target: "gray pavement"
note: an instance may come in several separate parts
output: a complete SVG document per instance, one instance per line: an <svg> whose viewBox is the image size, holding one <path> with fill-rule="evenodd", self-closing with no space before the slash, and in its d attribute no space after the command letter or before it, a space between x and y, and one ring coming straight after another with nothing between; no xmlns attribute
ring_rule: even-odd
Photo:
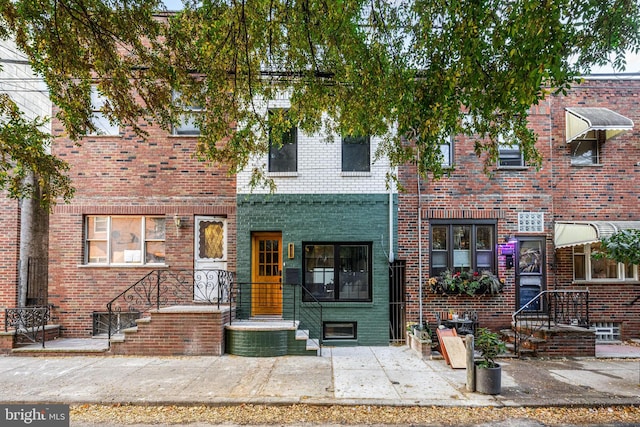
<svg viewBox="0 0 640 427"><path fill-rule="evenodd" d="M500 359L503 367L502 394L495 396L466 391L466 369L452 369L442 360L425 360L407 346L382 347L324 347L322 357L296 356L249 358L229 355L210 357L191 356L179 357L134 357L128 356L0 357L0 403L189 404L217 405L247 403L258 404L356 404L410 406L556 406L640 404L640 347L622 346L600 347L598 358L536 359Z"/></svg>

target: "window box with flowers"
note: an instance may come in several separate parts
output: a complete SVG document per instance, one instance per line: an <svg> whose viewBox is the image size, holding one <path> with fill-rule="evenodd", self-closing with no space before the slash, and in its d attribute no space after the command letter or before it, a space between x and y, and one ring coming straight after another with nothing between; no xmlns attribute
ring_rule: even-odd
<svg viewBox="0 0 640 427"><path fill-rule="evenodd" d="M504 279L496 276L488 270L480 272L465 271L452 273L449 269L436 277L431 277L428 282L432 292L437 294L452 295L478 295L489 294L493 295L502 292L504 285Z"/></svg>

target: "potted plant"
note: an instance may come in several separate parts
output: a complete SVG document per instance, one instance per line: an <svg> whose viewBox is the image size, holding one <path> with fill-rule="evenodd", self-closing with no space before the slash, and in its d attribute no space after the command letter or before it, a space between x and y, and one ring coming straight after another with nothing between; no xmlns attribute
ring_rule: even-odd
<svg viewBox="0 0 640 427"><path fill-rule="evenodd" d="M429 278L428 282L432 292L447 295L467 295L471 296L485 294L489 294L493 295L498 294L502 291L505 281L499 278L487 270L480 272L467 271L453 272L446 270L438 276Z"/></svg>
<svg viewBox="0 0 640 427"><path fill-rule="evenodd" d="M476 391L486 394L500 394L501 390L501 366L494 360L498 355L506 351L506 345L500 338L498 334L493 332L486 328L478 328L475 340L475 348L480 352L481 360L475 362Z"/></svg>

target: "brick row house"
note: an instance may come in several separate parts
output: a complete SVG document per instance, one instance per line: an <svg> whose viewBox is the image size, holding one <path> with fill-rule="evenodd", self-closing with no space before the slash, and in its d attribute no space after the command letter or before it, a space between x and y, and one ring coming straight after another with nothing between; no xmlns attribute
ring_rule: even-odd
<svg viewBox="0 0 640 427"><path fill-rule="evenodd" d="M398 257L407 262L407 319L438 323L437 314L451 312L476 312L479 325L496 330L511 327L513 313L522 308L526 311L540 311L540 300L527 307L528 302L545 290L588 290L589 326L597 331L597 339L615 340L639 337L640 316L638 266L620 264L591 256L599 248L599 240L619 230L640 228L639 184L635 177L640 171L639 131L634 126L640 119L640 81L622 78L608 79L589 78L563 95L551 96L530 110L530 127L539 135L536 147L542 155L542 167L538 170L525 164L517 146L500 146L500 161L490 177L483 173L481 161L473 154L473 138L454 136L444 149L445 161L455 165L455 172L437 181L417 178L415 168L407 166L400 168L400 180L408 191L399 194L398 231ZM489 270L505 282L502 292L496 295L444 295L430 291L429 278L436 277L445 269L452 272Z"/></svg>
<svg viewBox="0 0 640 427"><path fill-rule="evenodd" d="M285 284L302 284L309 292L297 297L303 308L322 304L322 318L315 335L329 345L383 345L389 343L389 257L393 248L397 192L386 188L386 174L390 171L389 162L384 159L373 161L379 138L364 136L357 137L334 135L334 143L327 143L323 134L308 135L293 127L283 137L281 149L276 147L272 140L269 155L257 156L237 178L237 224L238 282L252 282L256 291L269 281L279 282L281 274ZM263 299L264 303L251 307L251 315L283 316L282 297L287 298L287 290L276 286L273 296ZM267 188L250 188L251 169L266 165L268 178L273 179L277 189L273 195ZM264 103L265 112L290 108L289 100L284 96ZM282 247L280 259L270 258L268 252Z"/></svg>
<svg viewBox="0 0 640 427"><path fill-rule="evenodd" d="M193 155L196 139L190 126L178 127L169 133L159 128L148 128L148 139L144 140L127 129L114 128L97 112L94 121L101 125L99 134L83 137L80 147L64 137L64 131L54 119L54 132L57 136L53 152L72 166L70 173L77 193L70 203L56 205L51 215L50 228L49 302L53 308L53 317L63 327L62 334L68 337L88 337L106 332L103 314L106 310L106 304L120 293L146 276L160 270L189 271L204 269L236 270L236 258L234 237L236 224L235 179L224 169L196 160ZM196 290L193 300L204 299ZM96 94L94 104L99 106L101 99Z"/></svg>
<svg viewBox="0 0 640 427"><path fill-rule="evenodd" d="M378 137L334 135L335 143L327 144L324 135L307 135L295 128L284 134L280 149L273 145L267 155L253 158L245 171L231 177L225 169L197 161L192 155L198 131L187 124L168 132L151 126L146 141L127 129L116 129L95 112L102 134L85 136L80 147L64 137L64 131L54 119L53 131L57 138L52 151L72 166L70 173L77 193L71 203L56 205L50 217L48 297L53 323L60 324L62 337L89 337L106 333L104 314L108 303L126 289L160 271L225 270L234 273L233 303L238 317L265 320L298 319L301 312L321 305L322 316L306 323L316 322L312 335L327 345L383 345L397 339L407 320L438 324L436 314L451 311L477 313L478 325L497 330L511 327L512 315L543 290L589 289L590 326L599 329L601 338L628 338L640 336L638 269L592 258L600 239L621 228L640 228L639 189L634 176L638 171L638 134L640 81L631 79L588 79L564 95L553 96L531 109L530 124L539 136L537 147L543 160L540 171L524 163L517 146L501 146L501 159L491 177L482 174L483 164L473 152L474 139L455 135L442 148L446 162L455 166L455 172L439 180L419 179L412 164L392 170L385 159L374 159ZM444 295L430 291L430 279L445 271L490 271L505 282L497 295ZM1 200L8 210L2 270L15 270L19 213L10 209L16 202ZM252 168L264 165L277 191L250 187ZM2 308L15 306L16 279L3 274ZM254 337L249 340L232 338L230 345L243 355L243 347L259 347L264 342ZM284 96L264 103L264 114L291 106ZM181 304L198 304L207 301L209 291L194 288L192 296ZM388 172L396 172L405 191L388 190L386 178ZM390 262L405 266L402 282L391 281ZM400 285L399 301L389 290ZM99 107L101 99L96 95L93 103ZM407 309L398 317L396 308Z"/></svg>

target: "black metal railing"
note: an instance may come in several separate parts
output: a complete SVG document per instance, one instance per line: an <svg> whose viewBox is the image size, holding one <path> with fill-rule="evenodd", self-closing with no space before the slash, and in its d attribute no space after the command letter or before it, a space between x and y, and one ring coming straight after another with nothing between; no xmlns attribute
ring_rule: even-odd
<svg viewBox="0 0 640 427"><path fill-rule="evenodd" d="M41 341L43 349L45 345L46 326L50 318L50 308L48 306L32 307L5 308L5 332L9 332L9 329L14 328L17 335L23 336L34 343Z"/></svg>
<svg viewBox="0 0 640 427"><path fill-rule="evenodd" d="M315 342L322 352L323 321L322 304L307 288L299 284L262 283L258 282L243 282L237 284L236 319L246 319L263 316L280 318L285 321L291 321L294 326L298 322L298 329L307 334L307 338Z"/></svg>
<svg viewBox="0 0 640 427"><path fill-rule="evenodd" d="M545 327L549 329L553 326L566 325L589 328L589 289L582 290L546 290L541 292L524 305L512 315L512 321L515 334L514 345L514 353L518 354L524 342L531 339L537 332Z"/></svg>
<svg viewBox="0 0 640 427"><path fill-rule="evenodd" d="M122 330L135 324L135 319L127 322L117 322L116 317L121 318L120 313L138 313L142 316L148 313L150 309L157 309L174 305L181 305L197 303L216 304L219 308L224 305L231 308L235 299L234 290L234 273L224 270L175 270L163 269L152 271L107 303L108 321L108 338Z"/></svg>

